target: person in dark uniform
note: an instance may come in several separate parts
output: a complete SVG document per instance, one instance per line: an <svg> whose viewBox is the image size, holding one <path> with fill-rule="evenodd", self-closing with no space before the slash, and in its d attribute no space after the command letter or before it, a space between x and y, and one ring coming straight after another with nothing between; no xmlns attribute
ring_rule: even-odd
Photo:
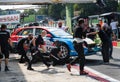
<svg viewBox="0 0 120 82"><path fill-rule="evenodd" d="M9 52L9 45L13 46L12 45L10 38L10 34L7 30L6 32L7 26L4 24L1 25L0 36L0 42L1 52L5 57L5 71L9 71L8 66ZM2 58L0 58L0 72L1 70L1 62Z"/></svg>
<svg viewBox="0 0 120 82"><path fill-rule="evenodd" d="M97 26L98 30L97 32L88 33L87 35L96 34L98 34L101 40L102 44L102 52L103 60L104 64L108 64L109 62L109 37L105 31L103 29L100 24L95 25Z"/></svg>
<svg viewBox="0 0 120 82"><path fill-rule="evenodd" d="M112 36L115 36L114 32L113 34L111 27L110 29L110 26L103 26L103 30L105 31L108 36L109 42L108 41L109 45L109 58L112 59L113 59L112 55L113 49L112 40Z"/></svg>
<svg viewBox="0 0 120 82"><path fill-rule="evenodd" d="M21 57L19 61L19 63L24 63L24 60L26 61L27 59L25 50L24 45L25 41L27 44L31 39L32 41L33 35L31 34L29 34L28 37L24 38L21 38L18 42L17 46L17 50L19 54L20 56L21 54ZM26 59L24 59L24 58L25 58Z"/></svg>
<svg viewBox="0 0 120 82"><path fill-rule="evenodd" d="M39 52L37 54L39 55L42 61L47 67L48 69L50 66L50 65L45 59L43 56L43 55L47 55L47 51L46 47L45 42L43 39L43 37L48 33L44 30L42 30L41 34L39 34L34 42L35 42L36 50ZM39 48L43 49L40 51Z"/></svg>
<svg viewBox="0 0 120 82"><path fill-rule="evenodd" d="M97 35L90 35L86 36L86 34L91 32L95 32L95 29L91 27L87 26L85 30L84 31L85 35L84 33L84 36L93 40L94 42L94 40L96 36Z"/></svg>
<svg viewBox="0 0 120 82"><path fill-rule="evenodd" d="M79 59L79 63L80 73L79 71L80 75L84 75L88 74L88 73L84 71L85 59L84 50L83 46L84 40L83 42L84 35L83 31L84 25L84 20L83 19L79 19L78 21L78 25L74 30L73 36L74 40L73 45L74 43L74 47L78 54L78 57L74 60L68 64L67 65L68 70L71 71L70 68L71 68L70 64L76 60Z"/></svg>
<svg viewBox="0 0 120 82"><path fill-rule="evenodd" d="M31 44L33 47L32 43L33 39L33 34L31 33L27 35L29 36L28 37L20 39L18 43L18 48L17 46L18 52L21 56L20 61L18 62L22 63L25 62L22 60L25 60L26 63L27 61L28 63L27 69L30 70L34 70L32 67L32 55L30 50ZM25 59L23 59L24 57Z"/></svg>

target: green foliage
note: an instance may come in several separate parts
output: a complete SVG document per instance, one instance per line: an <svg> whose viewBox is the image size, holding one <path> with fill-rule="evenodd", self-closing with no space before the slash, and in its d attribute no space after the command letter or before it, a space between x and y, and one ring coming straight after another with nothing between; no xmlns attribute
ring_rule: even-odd
<svg viewBox="0 0 120 82"><path fill-rule="evenodd" d="M33 9L27 9L26 11L25 9L23 13L26 13L30 15L35 14L36 14L36 11Z"/></svg>
<svg viewBox="0 0 120 82"><path fill-rule="evenodd" d="M120 2L118 5L117 11L120 12Z"/></svg>
<svg viewBox="0 0 120 82"><path fill-rule="evenodd" d="M79 9L80 13L80 14L82 17L91 15L95 15L108 12L116 12L117 11L118 3L116 0L104 0L106 1L105 4L106 2L106 7L101 8L101 7L98 6L94 3L90 3L78 4L74 4L74 10L78 11ZM120 11L120 8L118 8L119 9Z"/></svg>
<svg viewBox="0 0 120 82"><path fill-rule="evenodd" d="M75 11L78 11L80 9L79 6L80 8L79 4L74 4L74 6L73 6Z"/></svg>
<svg viewBox="0 0 120 82"><path fill-rule="evenodd" d="M49 16L55 19L55 20L62 19L64 18L65 12L65 5L61 4L51 4L53 5L49 5L49 9L48 12Z"/></svg>
<svg viewBox="0 0 120 82"><path fill-rule="evenodd" d="M35 15L29 15L29 17L25 17L24 19L24 23L35 22Z"/></svg>
<svg viewBox="0 0 120 82"><path fill-rule="evenodd" d="M37 13L37 15L48 15L48 7L43 7L39 9Z"/></svg>

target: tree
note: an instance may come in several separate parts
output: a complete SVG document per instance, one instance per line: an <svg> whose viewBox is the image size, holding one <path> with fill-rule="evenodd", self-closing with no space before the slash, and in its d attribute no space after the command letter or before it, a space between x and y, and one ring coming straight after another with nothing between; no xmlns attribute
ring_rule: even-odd
<svg viewBox="0 0 120 82"><path fill-rule="evenodd" d="M116 0L106 0L106 4L107 6L104 10L104 11L109 12L116 12L117 10L118 5L118 1Z"/></svg>
<svg viewBox="0 0 120 82"><path fill-rule="evenodd" d="M33 9L26 9L26 11L25 9L23 13L31 15L34 14L36 14L36 11Z"/></svg>
<svg viewBox="0 0 120 82"><path fill-rule="evenodd" d="M103 7L101 7L99 6L94 3L85 3L81 4L83 3L79 4L74 4L74 10L79 10L80 16L85 17L86 16L93 15L97 15L98 13L98 15L102 13L112 12L116 12L117 10L118 4L117 0L103 0L106 2L103 2L107 5ZM79 7L78 8L78 6L79 6Z"/></svg>
<svg viewBox="0 0 120 82"><path fill-rule="evenodd" d="M38 9L37 15L48 15L48 9L49 11L48 5L42 5L44 6L40 6L39 11Z"/></svg>
<svg viewBox="0 0 120 82"><path fill-rule="evenodd" d="M120 3L118 3L118 6L117 11L120 12Z"/></svg>
<svg viewBox="0 0 120 82"><path fill-rule="evenodd" d="M80 9L79 6L80 8L79 4L74 4L74 6L73 6L75 11L78 11Z"/></svg>
<svg viewBox="0 0 120 82"><path fill-rule="evenodd" d="M49 5L49 11L48 9L49 13L48 11L49 16L55 19L56 20L63 19L65 15L65 5L61 4L51 4L53 5ZM63 17L63 15L64 15L64 16Z"/></svg>

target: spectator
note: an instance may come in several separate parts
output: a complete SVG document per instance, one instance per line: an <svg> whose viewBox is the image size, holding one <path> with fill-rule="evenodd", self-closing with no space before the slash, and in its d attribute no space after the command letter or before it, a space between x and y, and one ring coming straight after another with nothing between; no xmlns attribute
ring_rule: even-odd
<svg viewBox="0 0 120 82"><path fill-rule="evenodd" d="M118 29L117 25L118 27L118 22L114 20L111 20L111 21L110 25L114 34L115 34L116 40L118 39Z"/></svg>
<svg viewBox="0 0 120 82"><path fill-rule="evenodd" d="M1 52L5 57L5 71L9 71L8 64L9 60L8 62L9 56L9 45L13 46L12 45L10 38L10 34L7 30L6 32L7 26L4 24L1 25L0 36L0 42ZM0 72L1 70L1 66L2 58L0 58Z"/></svg>
<svg viewBox="0 0 120 82"><path fill-rule="evenodd" d="M68 31L68 27L63 26L62 22L60 20L58 23L58 28L59 28L65 31Z"/></svg>
<svg viewBox="0 0 120 82"><path fill-rule="evenodd" d="M107 27L105 28L109 27L109 26L106 20L105 20L103 24L102 23L102 27Z"/></svg>

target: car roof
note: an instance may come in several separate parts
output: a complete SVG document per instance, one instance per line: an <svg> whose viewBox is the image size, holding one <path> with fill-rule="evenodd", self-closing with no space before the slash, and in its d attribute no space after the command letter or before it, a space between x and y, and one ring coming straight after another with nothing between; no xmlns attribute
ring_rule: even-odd
<svg viewBox="0 0 120 82"><path fill-rule="evenodd" d="M59 28L55 27L42 26L29 26L31 27L27 26L29 27L22 27L18 28L15 32L17 32L23 29L34 28L40 28L45 30L54 31L59 29L60 30ZM62 29L61 28L61 30L62 30Z"/></svg>
<svg viewBox="0 0 120 82"><path fill-rule="evenodd" d="M24 28L45 28L50 29L55 28L57 27L53 27L41 26L29 26L31 27L27 26L29 27L21 27Z"/></svg>

